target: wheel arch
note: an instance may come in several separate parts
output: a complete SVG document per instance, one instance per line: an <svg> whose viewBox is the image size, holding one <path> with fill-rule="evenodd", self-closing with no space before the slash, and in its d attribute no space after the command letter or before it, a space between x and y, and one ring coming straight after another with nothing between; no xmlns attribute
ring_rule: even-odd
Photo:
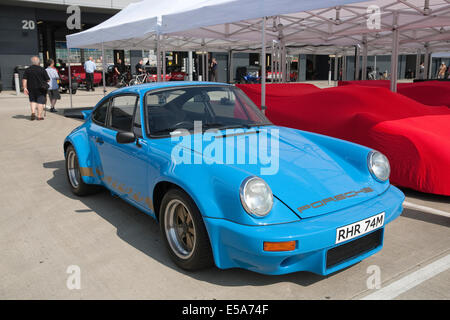
<svg viewBox="0 0 450 320"><path fill-rule="evenodd" d="M177 184L176 183L165 180L161 181L160 181L154 186L152 195L154 212L156 218L158 222L159 220L161 203L164 196L169 190L173 188L178 189L186 193L198 207L197 203L196 202L190 194L184 188Z"/></svg>
<svg viewBox="0 0 450 320"><path fill-rule="evenodd" d="M96 167L91 155L90 145L88 139L86 132L82 129L83 130L76 130L65 139L63 146L64 156L66 156L67 149L71 146L74 148L77 155L79 166L83 173L82 176L84 183L89 184L101 184L99 177L95 173L95 169Z"/></svg>

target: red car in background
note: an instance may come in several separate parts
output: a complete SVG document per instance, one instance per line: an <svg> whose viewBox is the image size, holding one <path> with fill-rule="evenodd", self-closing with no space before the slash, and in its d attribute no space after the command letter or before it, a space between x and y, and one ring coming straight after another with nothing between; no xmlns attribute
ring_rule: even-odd
<svg viewBox="0 0 450 320"><path fill-rule="evenodd" d="M171 76L170 81L184 81L186 76L186 73L184 72L178 71L174 71L170 73Z"/></svg>
<svg viewBox="0 0 450 320"><path fill-rule="evenodd" d="M86 84L86 74L83 66L79 65L71 65L70 69L72 74L72 93L75 94L77 89ZM58 72L60 76L60 86L63 93L68 91L69 85L68 73L69 69L66 65L57 68ZM94 86L100 85L102 81L102 73L98 71L94 71ZM76 83L76 85L73 84Z"/></svg>
<svg viewBox="0 0 450 320"><path fill-rule="evenodd" d="M318 133L361 144L384 153L391 163L391 182L396 185L424 192L450 196L450 109L446 106L432 106L426 105L385 88L349 85L324 89L319 89L311 84L268 84L266 90L266 115L274 124ZM261 86L257 84L238 85L259 107L261 95ZM450 85L443 95L450 96Z"/></svg>

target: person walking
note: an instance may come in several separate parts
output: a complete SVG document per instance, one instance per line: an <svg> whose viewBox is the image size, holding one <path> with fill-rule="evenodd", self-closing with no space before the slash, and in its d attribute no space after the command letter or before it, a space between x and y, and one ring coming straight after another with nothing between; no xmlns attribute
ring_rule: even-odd
<svg viewBox="0 0 450 320"><path fill-rule="evenodd" d="M421 62L421 63L419 67L419 72L418 79L423 80L425 79L425 71L424 62Z"/></svg>
<svg viewBox="0 0 450 320"><path fill-rule="evenodd" d="M212 82L216 82L217 80L217 63L216 58L212 58L212 61L210 67L211 71L211 75L210 80Z"/></svg>
<svg viewBox="0 0 450 320"><path fill-rule="evenodd" d="M445 78L446 70L447 72L447 67L443 61L442 63L439 70L438 77L436 78L440 79L444 79Z"/></svg>
<svg viewBox="0 0 450 320"><path fill-rule="evenodd" d="M55 108L56 102L61 98L59 92L59 86L58 81L60 78L57 70L55 67L55 63L53 59L49 59L48 62L48 66L46 70L47 73L50 79L49 84L48 96L49 96L51 107L50 112L57 112Z"/></svg>
<svg viewBox="0 0 450 320"><path fill-rule="evenodd" d="M44 107L46 103L46 98L48 87L48 82L50 79L47 73L44 68L40 66L40 59L36 56L32 56L31 61L32 65L25 70L23 77L22 84L24 89L24 93L28 95L30 104L31 112L31 120L44 120L42 114ZM36 110L38 114L36 118Z"/></svg>
<svg viewBox="0 0 450 320"><path fill-rule="evenodd" d="M94 72L96 69L96 65L93 60L93 58L92 56L85 62L84 67L86 75L86 85L87 91L91 91L90 90L94 91L93 85L94 81Z"/></svg>

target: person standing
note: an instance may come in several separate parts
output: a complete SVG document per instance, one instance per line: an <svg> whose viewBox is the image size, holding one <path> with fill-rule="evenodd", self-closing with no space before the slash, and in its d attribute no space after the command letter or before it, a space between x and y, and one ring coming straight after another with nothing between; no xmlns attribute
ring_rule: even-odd
<svg viewBox="0 0 450 320"><path fill-rule="evenodd" d="M96 65L93 60L93 58L92 56L85 62L84 67L86 75L86 83L87 91L91 91L90 90L94 91L93 85L94 81L94 72L96 69Z"/></svg>
<svg viewBox="0 0 450 320"><path fill-rule="evenodd" d="M48 82L50 79L47 73L44 68L40 66L40 59L36 56L32 56L31 61L32 65L25 70L23 77L22 83L24 90L24 92L29 98L31 110L31 121L36 119L36 110L38 114L37 120L45 120L42 116L43 109L46 102L46 98L48 87Z"/></svg>
<svg viewBox="0 0 450 320"><path fill-rule="evenodd" d="M47 73L50 79L49 83L49 87L48 94L50 100L51 106L50 112L57 112L55 108L56 103L60 98L58 81L60 78L57 70L55 67L55 63L53 59L49 59L48 62L48 66L46 70Z"/></svg>
<svg viewBox="0 0 450 320"><path fill-rule="evenodd" d="M447 72L447 67L443 61L442 63L439 70L437 79L443 79L445 78L446 70Z"/></svg>
<svg viewBox="0 0 450 320"><path fill-rule="evenodd" d="M425 79L425 71L424 62L421 62L421 63L419 67L419 72L418 79L423 80Z"/></svg>
<svg viewBox="0 0 450 320"><path fill-rule="evenodd" d="M216 82L217 80L217 63L216 58L212 58L212 61L210 66L211 72L211 77L210 81L212 82Z"/></svg>
<svg viewBox="0 0 450 320"><path fill-rule="evenodd" d="M125 81L127 80L125 76L126 76L125 71L125 66L120 58L116 60L118 61L117 62L114 67L114 72L117 78L116 85L119 81L119 84L122 80Z"/></svg>
<svg viewBox="0 0 450 320"><path fill-rule="evenodd" d="M143 60L144 59L140 59L138 63L137 63L135 67L136 75L140 75L144 73Z"/></svg>

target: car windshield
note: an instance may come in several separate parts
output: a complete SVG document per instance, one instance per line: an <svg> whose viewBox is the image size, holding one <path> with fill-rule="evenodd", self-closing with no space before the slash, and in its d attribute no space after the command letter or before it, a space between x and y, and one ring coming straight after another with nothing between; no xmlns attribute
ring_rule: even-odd
<svg viewBox="0 0 450 320"><path fill-rule="evenodd" d="M200 121L203 130L210 129L247 128L257 126L270 125L271 123L255 105L240 89L229 86L220 86L210 85L208 86L193 86L168 89L148 92L146 96L147 127L150 136L167 136L172 132L181 129L185 129L191 131L194 129L194 122Z"/></svg>

